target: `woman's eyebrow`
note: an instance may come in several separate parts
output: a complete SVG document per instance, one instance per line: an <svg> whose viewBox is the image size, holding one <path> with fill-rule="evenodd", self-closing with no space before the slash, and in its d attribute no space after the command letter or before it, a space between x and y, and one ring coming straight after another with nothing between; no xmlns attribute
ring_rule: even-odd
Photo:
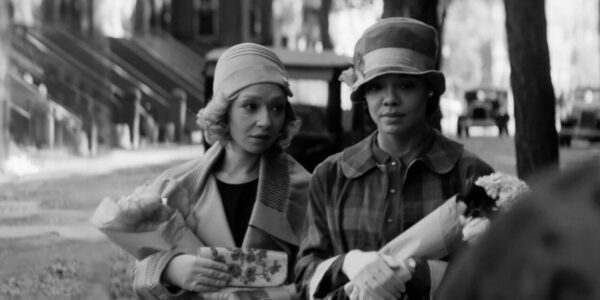
<svg viewBox="0 0 600 300"><path fill-rule="evenodd" d="M261 96L259 95L247 94L245 95L241 95L239 98L239 100L244 101L257 100L261 99Z"/></svg>

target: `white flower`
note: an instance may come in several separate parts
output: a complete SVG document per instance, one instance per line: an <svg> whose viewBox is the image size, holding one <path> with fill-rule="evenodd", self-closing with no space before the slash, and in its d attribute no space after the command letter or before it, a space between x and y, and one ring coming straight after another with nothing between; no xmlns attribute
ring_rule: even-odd
<svg viewBox="0 0 600 300"><path fill-rule="evenodd" d="M489 175L479 177L475 183L477 185L485 189L486 193L493 199L496 200L496 204L501 211L508 211L515 203L517 196L525 192L529 191L528 185L515 176L514 176L499 172L496 172Z"/></svg>
<svg viewBox="0 0 600 300"><path fill-rule="evenodd" d="M515 176L499 172L496 172L489 175L479 177L475 182L476 185L484 189L487 195L494 199L497 206L500 212L507 212L517 201L518 196L530 190L528 185ZM464 241L472 242L476 242L479 237L486 231L490 224L490 220L485 217L467 218L461 215L461 224L463 224L462 232Z"/></svg>

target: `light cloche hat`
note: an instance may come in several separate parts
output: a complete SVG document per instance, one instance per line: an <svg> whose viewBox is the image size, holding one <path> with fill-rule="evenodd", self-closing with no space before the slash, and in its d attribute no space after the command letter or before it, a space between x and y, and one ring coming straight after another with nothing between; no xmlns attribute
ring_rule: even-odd
<svg viewBox="0 0 600 300"><path fill-rule="evenodd" d="M269 48L253 43L241 43L228 48L225 52L221 54L216 64L213 85L213 91L214 95L221 94L227 98L229 98L242 89L251 85L261 83L273 83L281 86L284 90L288 97L293 95L289 86L288 75L282 62L278 56Z"/></svg>

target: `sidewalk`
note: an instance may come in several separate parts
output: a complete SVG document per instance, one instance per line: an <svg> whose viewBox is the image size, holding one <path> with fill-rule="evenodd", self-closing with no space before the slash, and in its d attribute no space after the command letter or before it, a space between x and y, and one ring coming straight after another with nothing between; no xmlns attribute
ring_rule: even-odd
<svg viewBox="0 0 600 300"><path fill-rule="evenodd" d="M19 176L11 173L0 173L0 184L11 182L22 182L32 180L37 180L51 177L56 178L82 174L83 175L105 174L118 169L132 168L166 163L170 161L190 159L199 156L204 150L203 145L160 145L136 150L129 150L115 149L92 158L88 158L69 155L47 155L42 158L31 158L32 165L39 169L38 172Z"/></svg>

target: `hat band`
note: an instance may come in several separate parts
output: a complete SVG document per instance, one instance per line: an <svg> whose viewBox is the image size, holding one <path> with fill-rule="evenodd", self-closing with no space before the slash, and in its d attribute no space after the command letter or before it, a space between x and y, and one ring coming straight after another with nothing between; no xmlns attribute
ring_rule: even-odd
<svg viewBox="0 0 600 300"><path fill-rule="evenodd" d="M363 56L363 60L364 64L360 71L364 74L368 73L373 70L395 66L401 66L405 69L415 72L422 72L433 69L434 61L428 56L416 51L410 49L389 47L387 48L380 48L369 52Z"/></svg>
<svg viewBox="0 0 600 300"><path fill-rule="evenodd" d="M225 97L230 97L242 89L251 85L262 83L273 83L281 86L284 90L287 96L293 96L289 86L288 79L282 74L280 69L272 65L257 65L240 69L230 74L221 80L219 85L214 86L214 93L223 93Z"/></svg>

